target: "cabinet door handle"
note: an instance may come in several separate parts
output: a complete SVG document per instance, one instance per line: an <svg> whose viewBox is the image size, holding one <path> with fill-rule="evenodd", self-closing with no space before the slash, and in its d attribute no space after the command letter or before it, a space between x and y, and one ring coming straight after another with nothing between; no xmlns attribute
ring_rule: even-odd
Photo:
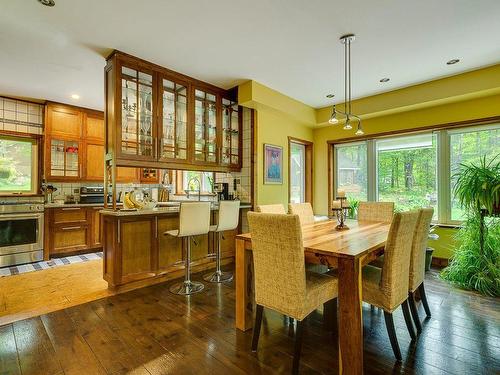
<svg viewBox="0 0 500 375"><path fill-rule="evenodd" d="M62 211L68 211L81 210L81 208L77 207L70 207L68 208L62 208Z"/></svg>
<svg viewBox="0 0 500 375"><path fill-rule="evenodd" d="M64 231L72 230L81 229L81 226L74 226L72 227L68 227L60 228Z"/></svg>

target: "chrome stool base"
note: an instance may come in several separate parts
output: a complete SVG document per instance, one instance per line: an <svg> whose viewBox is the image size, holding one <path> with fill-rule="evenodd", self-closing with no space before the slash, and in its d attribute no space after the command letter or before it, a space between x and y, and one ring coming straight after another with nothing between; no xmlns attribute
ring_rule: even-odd
<svg viewBox="0 0 500 375"><path fill-rule="evenodd" d="M185 281L183 282L177 283L173 285L169 288L169 291L174 294L181 295L188 295L195 294L201 292L204 288L204 284L200 282L189 281Z"/></svg>
<svg viewBox="0 0 500 375"><path fill-rule="evenodd" d="M228 282L232 280L233 278L233 274L228 272L219 271L215 271L215 272L208 274L202 277L205 281L213 283L219 283Z"/></svg>

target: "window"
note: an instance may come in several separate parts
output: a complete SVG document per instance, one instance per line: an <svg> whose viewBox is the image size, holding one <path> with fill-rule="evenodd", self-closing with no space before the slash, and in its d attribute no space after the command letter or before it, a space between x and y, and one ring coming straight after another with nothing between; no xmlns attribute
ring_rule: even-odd
<svg viewBox="0 0 500 375"><path fill-rule="evenodd" d="M500 154L500 128L495 128L487 128L480 130L471 129L454 132L449 131L450 165L451 186L452 190L456 179L454 176L459 170L461 163L477 163L484 155L489 161ZM464 216L463 212L457 200L451 195L451 220L463 220Z"/></svg>
<svg viewBox="0 0 500 375"><path fill-rule="evenodd" d="M345 191L348 198L360 201L366 201L368 197L367 174L368 170L367 165L367 142L360 142L360 143L335 146L336 183L336 187Z"/></svg>
<svg viewBox="0 0 500 375"><path fill-rule="evenodd" d="M290 143L290 202L295 203L301 203L305 202L305 145L296 143L292 142L294 143Z"/></svg>
<svg viewBox="0 0 500 375"><path fill-rule="evenodd" d="M17 193L34 194L37 192L38 182L37 170L38 166L38 154L37 141L29 138L1 136L0 139L0 194L12 194Z"/></svg>
<svg viewBox="0 0 500 375"><path fill-rule="evenodd" d="M198 190L198 184L195 180L197 178L201 185L201 194L213 194L213 185L214 177L212 172L185 171L178 171L177 176L177 189L176 194L185 194L185 190L192 190L190 191Z"/></svg>
<svg viewBox="0 0 500 375"><path fill-rule="evenodd" d="M395 201L396 210L403 211L417 207L434 207L434 220L446 224L455 224L464 219L462 209L453 196L454 175L458 170L461 163L477 162L483 155L489 160L500 156L500 123L486 126L476 126L454 130L442 130L414 135L391 137L335 145L333 155L334 170L333 175L335 192L339 188L345 191L348 198L358 200ZM330 193L333 200L335 195Z"/></svg>
<svg viewBox="0 0 500 375"><path fill-rule="evenodd" d="M377 159L377 193L378 201L386 201L395 202L395 210L404 211L419 207L433 207L437 219L437 176L436 165L437 149L435 140L436 136L432 134L423 134L421 135L393 138L376 141Z"/></svg>
<svg viewBox="0 0 500 375"><path fill-rule="evenodd" d="M289 202L294 203L302 203L307 202L312 203L312 158L313 146L312 142L289 137L288 147L289 149L289 169L288 167L289 174L288 178L289 184Z"/></svg>

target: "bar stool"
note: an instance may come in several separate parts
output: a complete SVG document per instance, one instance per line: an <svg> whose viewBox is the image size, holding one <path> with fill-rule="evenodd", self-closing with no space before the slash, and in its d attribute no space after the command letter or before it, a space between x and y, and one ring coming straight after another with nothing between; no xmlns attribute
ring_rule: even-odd
<svg viewBox="0 0 500 375"><path fill-rule="evenodd" d="M193 236L208 234L210 227L210 202L184 202L180 204L179 223L179 229L167 231L163 234L175 237L182 238L185 249L185 278L183 282L176 283L169 288L170 292L180 295L189 295L203 291L204 284L199 282L191 281L190 277L191 249L191 241Z"/></svg>
<svg viewBox="0 0 500 375"><path fill-rule="evenodd" d="M216 233L216 271L204 276L204 280L213 283L219 283L232 280L234 274L221 271L221 240L222 232L236 229L238 227L239 219L239 213L240 201L220 201L219 206L218 225L210 226L210 231Z"/></svg>

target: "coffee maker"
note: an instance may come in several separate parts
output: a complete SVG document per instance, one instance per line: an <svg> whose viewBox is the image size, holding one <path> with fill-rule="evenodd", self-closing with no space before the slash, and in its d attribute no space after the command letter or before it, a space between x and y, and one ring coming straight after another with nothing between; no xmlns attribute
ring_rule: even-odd
<svg viewBox="0 0 500 375"><path fill-rule="evenodd" d="M229 198L229 187L228 183L214 183L214 192L217 193L217 197L219 201L226 200L230 199Z"/></svg>

